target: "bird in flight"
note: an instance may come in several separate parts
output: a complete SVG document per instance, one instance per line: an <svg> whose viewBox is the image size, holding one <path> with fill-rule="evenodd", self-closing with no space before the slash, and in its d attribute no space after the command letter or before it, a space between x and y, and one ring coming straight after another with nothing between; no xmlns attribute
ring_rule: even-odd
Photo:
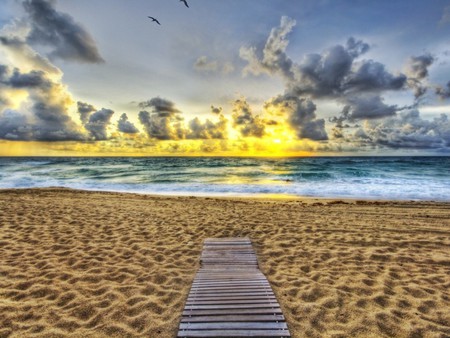
<svg viewBox="0 0 450 338"><path fill-rule="evenodd" d="M181 3L182 1L185 5L185 6L189 8L188 4L186 0L180 0Z"/></svg>
<svg viewBox="0 0 450 338"><path fill-rule="evenodd" d="M153 20L152 21L152 22L156 22L157 24L161 25L159 21L155 18L150 16L147 17Z"/></svg>

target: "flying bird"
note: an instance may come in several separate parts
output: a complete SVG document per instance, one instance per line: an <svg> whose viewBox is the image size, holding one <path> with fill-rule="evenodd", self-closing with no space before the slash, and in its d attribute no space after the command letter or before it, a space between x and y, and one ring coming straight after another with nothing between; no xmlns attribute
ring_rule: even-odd
<svg viewBox="0 0 450 338"><path fill-rule="evenodd" d="M181 3L182 1L185 5L185 6L189 8L188 4L186 0L180 0Z"/></svg>
<svg viewBox="0 0 450 338"><path fill-rule="evenodd" d="M152 21L152 22L156 22L157 24L161 25L159 21L155 18L150 16L147 17L153 20Z"/></svg>

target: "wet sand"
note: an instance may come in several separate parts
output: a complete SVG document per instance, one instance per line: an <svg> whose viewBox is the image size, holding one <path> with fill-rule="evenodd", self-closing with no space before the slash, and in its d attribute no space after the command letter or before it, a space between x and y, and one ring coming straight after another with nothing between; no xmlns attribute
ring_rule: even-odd
<svg viewBox="0 0 450 338"><path fill-rule="evenodd" d="M208 237L250 237L258 256L260 267L269 280L280 303L293 337L450 337L450 203L413 202L349 201L304 199L258 199L171 197L80 191L65 189L36 189L32 190L0 190L0 337L175 337L184 303L199 263L203 240Z"/></svg>

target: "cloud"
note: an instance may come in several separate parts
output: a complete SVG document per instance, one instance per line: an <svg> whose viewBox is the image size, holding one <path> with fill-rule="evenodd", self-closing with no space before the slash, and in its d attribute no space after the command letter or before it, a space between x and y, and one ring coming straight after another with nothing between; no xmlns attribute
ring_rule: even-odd
<svg viewBox="0 0 450 338"><path fill-rule="evenodd" d="M445 87L439 86L435 88L436 95L437 95L442 99L446 99L450 98L450 80Z"/></svg>
<svg viewBox="0 0 450 338"><path fill-rule="evenodd" d="M394 117L377 121L369 121L353 135L353 140L358 141L364 145L387 147L394 149L433 149L446 151L450 151L450 121L447 115L443 114L441 116L430 121L422 119L418 110L414 109L409 111L403 112Z"/></svg>
<svg viewBox="0 0 450 338"><path fill-rule="evenodd" d="M5 110L0 116L0 139L15 140L33 140L33 133L32 126L28 124L26 116L17 112L9 110Z"/></svg>
<svg viewBox="0 0 450 338"><path fill-rule="evenodd" d="M435 59L431 54L425 54L423 55L410 57L407 62L405 71L409 78L413 78L418 80L422 80L428 76L428 67L431 66Z"/></svg>
<svg viewBox="0 0 450 338"><path fill-rule="evenodd" d="M72 101L64 86L57 82L52 81L44 71L40 70L34 70L27 73L22 73L17 67L9 77L8 70L2 67L2 84L14 93L17 90L27 90L27 95L26 102L21 105L23 112L15 111L12 109L6 109L0 114L0 118L3 123L0 137L4 138L20 140L56 141L83 140L84 136L69 114L69 106Z"/></svg>
<svg viewBox="0 0 450 338"><path fill-rule="evenodd" d="M346 100L346 104L341 112L341 116L350 121L365 119L373 119L382 118L390 116L395 115L399 108L395 105L388 105L384 103L382 98L378 95L369 94L347 97Z"/></svg>
<svg viewBox="0 0 450 338"><path fill-rule="evenodd" d="M264 121L258 116L254 116L252 112L250 107L246 101L242 99L237 99L233 104L233 111L232 115L233 119L233 126L238 128L242 136L247 137L256 137L260 138L264 136L265 132L265 128Z"/></svg>
<svg viewBox="0 0 450 338"><path fill-rule="evenodd" d="M165 110L166 111L159 111L156 109L151 113L147 111L139 111L139 122L143 125L145 130L147 134L150 138L154 138L160 140L174 140L185 139L186 131L182 123L183 119L174 112Z"/></svg>
<svg viewBox="0 0 450 338"><path fill-rule="evenodd" d="M84 125L86 130L88 130L91 136L95 140L108 140L107 129L111 121L111 118L115 111L108 109L102 108L102 109L91 114L87 123Z"/></svg>
<svg viewBox="0 0 450 338"><path fill-rule="evenodd" d="M188 125L189 131L187 135L187 139L225 139L227 135L227 131L226 129L227 125L227 121L222 114L219 116L219 120L216 124L208 119L204 122L201 122L199 118L197 117L191 120Z"/></svg>
<svg viewBox="0 0 450 338"><path fill-rule="evenodd" d="M200 56L196 61L194 64L194 69L199 72L204 73L219 73L219 72L226 75L234 71L234 67L232 63L230 62L226 62L222 64L220 64L218 60L213 60L209 61L207 57L208 56Z"/></svg>
<svg viewBox="0 0 450 338"><path fill-rule="evenodd" d="M441 24L446 24L450 23L450 5L449 5L444 8L442 16L439 22Z"/></svg>
<svg viewBox="0 0 450 338"><path fill-rule="evenodd" d="M40 55L30 47L22 37L11 35L13 31L16 34L15 29L20 32L20 28L16 25L12 25L12 32L2 29L0 37L0 43L7 54L9 54L11 59L13 59L15 64L20 65L20 69L25 68L28 70L40 70L56 77L61 77L63 73L46 58Z"/></svg>
<svg viewBox="0 0 450 338"><path fill-rule="evenodd" d="M211 106L211 112L214 114L221 114L223 109L222 107L216 107L212 105Z"/></svg>
<svg viewBox="0 0 450 338"><path fill-rule="evenodd" d="M128 118L127 114L123 113L120 117L119 121L118 122L118 131L129 134L135 134L139 132L139 131L132 122L129 121Z"/></svg>
<svg viewBox="0 0 450 338"><path fill-rule="evenodd" d="M139 103L139 107L142 109L149 108L151 108L153 112L159 114L159 116L169 116L174 115L180 113L180 111L176 108L174 103L166 99L158 97L157 97L150 99L150 100Z"/></svg>
<svg viewBox="0 0 450 338"><path fill-rule="evenodd" d="M279 27L273 28L270 33L262 52L262 58L258 58L256 47L241 47L239 54L242 59L247 61L248 63L243 70L244 75L252 74L257 75L264 73L270 74L281 73L285 78L292 79L294 75L291 70L293 62L285 53L289 42L287 38L292 29L296 25L296 21L288 17L283 16Z"/></svg>
<svg viewBox="0 0 450 338"><path fill-rule="evenodd" d="M53 49L49 56L73 61L92 63L104 62L91 35L69 15L64 13L59 12L54 8L55 0L25 0L23 5L29 17L31 29L26 41L32 44L39 44L49 46Z"/></svg>
<svg viewBox="0 0 450 338"><path fill-rule="evenodd" d="M244 75L252 74L257 75L264 73L272 75L281 75L286 85L286 95L307 96L313 98L325 98L330 97L341 98L349 94L357 92L379 92L389 90L398 90L403 89L406 82L406 76L402 74L393 74L387 71L383 64L370 60L357 61L358 58L371 48L368 44L351 36L344 45L336 45L327 49L322 53L313 53L305 55L299 63L293 62L285 52L289 42L287 38L295 25L295 21L283 16L280 25L272 30L261 53L254 47L241 47L240 52L240 57L248 62L243 71Z"/></svg>
<svg viewBox="0 0 450 338"><path fill-rule="evenodd" d="M403 88L407 79L405 75L403 74L394 75L388 72L383 64L370 60L354 63L352 71L348 76L343 83L343 91L347 93L352 92L369 92L389 90L398 90Z"/></svg>
<svg viewBox="0 0 450 338"><path fill-rule="evenodd" d="M43 87L45 86L50 87L51 85L51 81L47 80L44 71L36 71L34 70L28 73L23 74L17 69L15 69L13 74L10 78L8 84L13 88L24 88Z"/></svg>
<svg viewBox="0 0 450 338"><path fill-rule="evenodd" d="M303 98L298 98L297 96L281 95L266 103L265 107L267 108L272 107L286 114L287 116L287 121L291 127L291 128L295 130L298 139L308 139L316 141L327 140L328 136L325 129L325 119L318 119L315 113L316 109L316 105L309 99Z"/></svg>
<svg viewBox="0 0 450 338"><path fill-rule="evenodd" d="M83 125L87 123L89 118L89 115L96 110L94 106L90 105L90 104L79 101L77 103L77 108L78 112L80 115L80 119L83 124Z"/></svg>
<svg viewBox="0 0 450 338"><path fill-rule="evenodd" d="M217 71L219 66L217 61L208 61L208 58L205 56L200 56L196 61L194 65L194 67L197 71L202 72L215 72Z"/></svg>
<svg viewBox="0 0 450 338"><path fill-rule="evenodd" d="M418 56L413 56L408 59L405 68L405 72L408 76L408 85L414 92L416 99L421 97L425 94L427 90L427 86L422 83L428 76L428 69L433 63L436 59L430 54L425 54Z"/></svg>

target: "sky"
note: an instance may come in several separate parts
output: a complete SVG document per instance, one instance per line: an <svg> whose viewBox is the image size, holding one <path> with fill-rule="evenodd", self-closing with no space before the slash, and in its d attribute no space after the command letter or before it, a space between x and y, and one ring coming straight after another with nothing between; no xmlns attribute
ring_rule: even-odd
<svg viewBox="0 0 450 338"><path fill-rule="evenodd" d="M188 0L189 8L177 0L1 0L0 5L0 156L304 156L379 155L450 155L450 1L287 0ZM153 22L148 16L155 17L160 23Z"/></svg>

